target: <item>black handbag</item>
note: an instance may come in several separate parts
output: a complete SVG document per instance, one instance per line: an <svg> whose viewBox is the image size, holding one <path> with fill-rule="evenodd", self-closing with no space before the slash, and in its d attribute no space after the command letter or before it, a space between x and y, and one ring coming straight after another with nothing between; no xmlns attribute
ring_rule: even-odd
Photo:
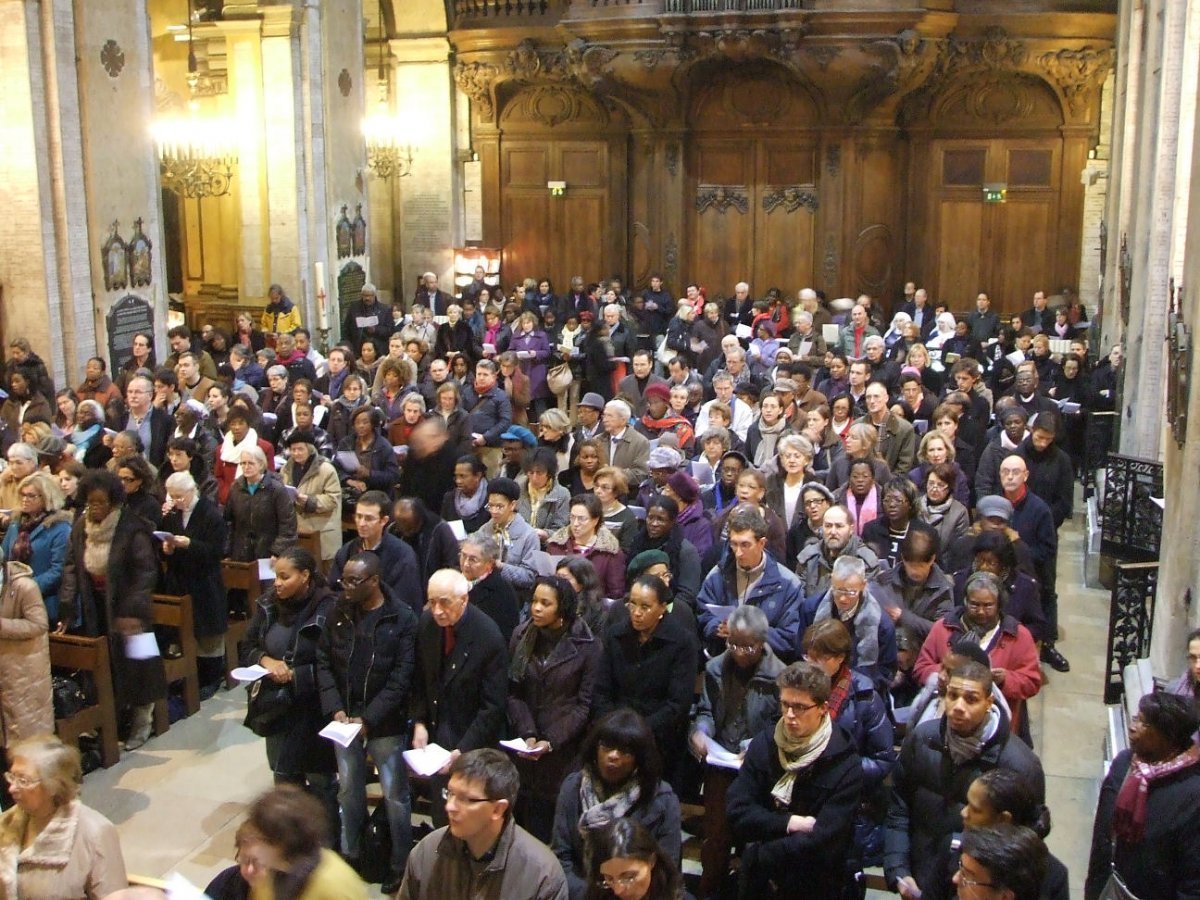
<svg viewBox="0 0 1200 900"><path fill-rule="evenodd" d="M56 720L69 718L88 706L88 698L79 682L73 676L55 675L52 678L52 694L54 713Z"/></svg>
<svg viewBox="0 0 1200 900"><path fill-rule="evenodd" d="M293 706L294 696L291 683L278 683L265 676L247 686L248 694L247 712L243 724L261 738L282 732L286 727L286 720Z"/></svg>
<svg viewBox="0 0 1200 900"><path fill-rule="evenodd" d="M367 820L362 837L358 872L363 880L369 884L386 882L390 874L391 840L389 821L387 817L386 801L381 799Z"/></svg>

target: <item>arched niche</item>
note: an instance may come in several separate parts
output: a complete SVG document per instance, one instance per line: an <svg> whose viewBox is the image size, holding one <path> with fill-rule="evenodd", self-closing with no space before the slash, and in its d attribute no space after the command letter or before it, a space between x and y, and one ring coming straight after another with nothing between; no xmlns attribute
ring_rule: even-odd
<svg viewBox="0 0 1200 900"><path fill-rule="evenodd" d="M710 63L697 66L687 74L691 87L687 123L690 130L698 132L732 132L768 129L792 130L818 127L821 117L819 106L808 89L785 67L764 61L742 63Z"/></svg>
<svg viewBox="0 0 1200 900"><path fill-rule="evenodd" d="M1033 76L1016 73L985 73L968 78L943 91L932 103L925 124L936 133L982 130L992 133L1008 131L1056 130L1064 124L1062 105L1058 97L1047 83Z"/></svg>
<svg viewBox="0 0 1200 900"><path fill-rule="evenodd" d="M564 84L549 83L521 86L502 86L500 90L501 110L499 120L502 133L537 133L550 135L560 135L568 132L598 134L610 128L624 129L626 124L623 114L607 107L595 96Z"/></svg>

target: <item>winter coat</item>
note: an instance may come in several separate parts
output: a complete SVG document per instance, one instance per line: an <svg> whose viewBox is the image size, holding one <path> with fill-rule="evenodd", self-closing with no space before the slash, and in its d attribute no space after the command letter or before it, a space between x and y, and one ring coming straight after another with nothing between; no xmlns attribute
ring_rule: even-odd
<svg viewBox="0 0 1200 900"><path fill-rule="evenodd" d="M802 583L803 596L810 597L828 591L832 570L832 562L827 559L820 540L811 540L801 550L797 557L796 570ZM841 555L857 556L866 564L868 578L871 578L880 566L880 561L874 550L868 546L856 535L851 535L849 542Z"/></svg>
<svg viewBox="0 0 1200 900"><path fill-rule="evenodd" d="M545 551L553 556L580 555L592 562L605 598L621 598L625 595L626 559L615 536L602 525L598 530L593 544L588 548L579 548L574 544L568 526L549 535Z"/></svg>
<svg viewBox="0 0 1200 900"><path fill-rule="evenodd" d="M1026 573L1018 570L1012 573L1003 583L1007 592L1004 607L1004 612L1026 627L1036 642L1043 642L1049 639L1049 627L1043 611L1040 595L1040 586L1037 579ZM954 584L955 606L961 607L965 601L965 584L974 570L968 565L955 573L953 577Z"/></svg>
<svg viewBox="0 0 1200 900"><path fill-rule="evenodd" d="M217 484L217 498L220 506L224 507L228 502L229 494L237 477L238 464L222 460L220 453L221 448L219 447L212 453L212 475ZM259 436L257 440L257 445L264 454L268 463L268 468L272 469L274 465L275 451L271 443Z"/></svg>
<svg viewBox="0 0 1200 900"><path fill-rule="evenodd" d="M118 618L138 618L144 632L153 630L152 594L158 582L159 565L155 539L145 521L127 509L122 509L113 536L108 558L104 597L96 596L93 580L84 567L86 538L85 517L81 516L72 527L71 540L60 593L60 621L73 622L82 614L82 633L92 636L108 633L117 707L144 705L166 696L166 682L162 659L130 660L125 657L125 639L115 631L114 621Z"/></svg>
<svg viewBox="0 0 1200 900"><path fill-rule="evenodd" d="M276 303L268 303L260 317L260 327L262 332L279 334L286 333L293 333L302 326L299 309L290 298L284 296Z"/></svg>
<svg viewBox="0 0 1200 900"><path fill-rule="evenodd" d="M515 352L525 352L534 353L532 357L519 359L519 366L529 379L530 395L533 400L546 399L552 395L547 384L547 363L551 355L551 347L545 332L538 327L531 332L518 331L514 333L508 349Z"/></svg>
<svg viewBox="0 0 1200 900"><path fill-rule="evenodd" d="M29 565L52 624L57 624L59 617L59 593L68 550L73 517L69 511L61 510L50 514L30 532L31 555ZM19 517L15 515L4 537L2 547L5 559L11 559L12 550L19 532Z"/></svg>
<svg viewBox="0 0 1200 900"><path fill-rule="evenodd" d="M687 719L693 700L699 647L694 632L684 627L673 614L663 617L646 643L641 643L627 616L622 617L607 630L603 638L604 652L596 688L595 715L597 719L617 708L628 707L642 715L655 735L661 753L668 764L682 752Z"/></svg>
<svg viewBox="0 0 1200 900"><path fill-rule="evenodd" d="M263 477L254 493L250 492L244 477L238 477L230 491L224 513L225 518L231 525L229 558L239 561L249 561L278 555L297 542L297 520L294 504L279 478L269 471Z"/></svg>
<svg viewBox="0 0 1200 900"><path fill-rule="evenodd" d="M830 469L825 481L826 486L831 490L836 491L848 483L850 464L855 460L843 452L831 461ZM891 479L892 471L885 461L876 456L871 458L874 480L877 485L885 484Z"/></svg>
<svg viewBox="0 0 1200 900"><path fill-rule="evenodd" d="M1032 444L1032 439L1027 436L1016 453L1026 460L1029 472L1027 488L1050 507L1056 529L1072 516L1074 504L1074 467L1069 456L1057 443L1053 444L1044 452L1039 452Z"/></svg>
<svg viewBox="0 0 1200 900"><path fill-rule="evenodd" d="M432 351L434 358L447 358L447 353L452 351L460 353L467 359L469 368L473 369L475 362L482 357L482 348L481 344L472 331L469 324L461 319L455 325L445 322L438 326L436 340Z"/></svg>
<svg viewBox="0 0 1200 900"><path fill-rule="evenodd" d="M921 723L909 731L902 745L898 762L892 774L893 788L885 826L884 870L890 888L901 877L913 876L919 886L934 880L940 854L952 835L962 828L961 813L970 784L984 772L998 768L1014 771L1032 788L1037 803L1044 803L1045 781L1041 763L1029 747L1011 733L1007 717L1001 709L999 726L977 756L960 764L953 762L946 747L946 717Z"/></svg>
<svg viewBox="0 0 1200 900"><path fill-rule="evenodd" d="M852 619L843 622L851 633L854 643L850 658L846 662L853 669L869 677L881 694L886 692L897 669L897 647L894 624L867 590L864 595ZM797 644L795 651L797 659L801 654L800 640L809 625L836 615L831 593L828 589L824 594L808 598L801 613Z"/></svg>
<svg viewBox="0 0 1200 900"><path fill-rule="evenodd" d="M878 455L887 465L892 472L907 472L915 466L918 441L914 427L905 420L889 412L883 426L877 426L878 440L876 451ZM856 424L874 424L867 415L856 421Z"/></svg>
<svg viewBox="0 0 1200 900"><path fill-rule="evenodd" d="M443 657L443 632L428 610L422 613L418 626L416 650L416 674L410 707L411 721L426 725L430 741L450 750L466 751L495 745L504 732L508 660L506 648L498 628L491 619L468 603L462 616L454 627L455 645L449 657Z"/></svg>
<svg viewBox="0 0 1200 900"><path fill-rule="evenodd" d="M401 470L396 489L396 497L413 497L421 500L429 512L436 516L447 493L454 491L453 475L457 459L463 451L451 438L438 450L421 457L410 451ZM452 416L465 425L467 415L459 409Z"/></svg>
<svg viewBox="0 0 1200 900"><path fill-rule="evenodd" d="M4 565L4 582L0 594L0 735L3 747L10 748L24 739L54 732L54 721L48 636L49 622L46 609L29 567L21 562L9 562Z"/></svg>
<svg viewBox="0 0 1200 900"><path fill-rule="evenodd" d="M320 555L323 562L333 558L342 543L342 521L341 517L342 491L336 468L328 461L318 456L313 459L296 487L298 493L307 495L308 500L302 504L298 499L293 501L298 531L320 534ZM295 463L289 460L282 469L281 478L285 484L292 485Z"/></svg>
<svg viewBox="0 0 1200 900"><path fill-rule="evenodd" d="M334 596L325 587L312 585L304 598L297 598L296 613L288 630L289 664L293 674L291 708L282 727L282 747L277 765L279 775L336 771L332 742L317 735L329 720L321 711L317 673L318 643L334 612ZM265 649L268 632L279 617L281 603L273 587L259 598L239 651L241 665L248 666L259 664L267 654Z"/></svg>
<svg viewBox="0 0 1200 900"><path fill-rule="evenodd" d="M828 744L819 757L795 779L790 803L782 809L770 792L784 773L771 725L753 739L740 769L726 796L727 815L735 837L747 845L741 854L743 887L765 888L768 879L789 887L789 898L830 898L840 896L848 874L846 860L850 853L854 819L863 795L862 764L845 732L835 724ZM817 820L812 832L788 833L787 826L791 815L811 816Z"/></svg>
<svg viewBox="0 0 1200 900"><path fill-rule="evenodd" d="M706 576L697 599L698 623L710 651L722 652L715 648L717 630L722 620L708 607L750 605L759 607L768 617L768 642L777 656L786 663L796 658L799 616L804 599L803 590L799 579L778 562L773 555L766 552L763 576L740 601L737 589L736 561L730 553L723 564L714 567Z"/></svg>
<svg viewBox="0 0 1200 900"><path fill-rule="evenodd" d="M773 725L779 717L779 690L775 680L785 667L768 644L764 649L764 654L750 678L745 695L743 719L746 727L742 740L747 741ZM734 665L731 653L725 651L708 660L705 666L702 692L696 704L691 728L692 732L703 734L719 742L720 728L717 723L726 717L725 681L723 675L727 666ZM740 745L725 748L732 752L740 752Z"/></svg>
<svg viewBox="0 0 1200 900"><path fill-rule="evenodd" d="M999 634L988 653L993 667L1006 669L1007 674L1000 688L1012 710L1012 723L1014 728L1019 727L1025 701L1038 693L1042 684L1038 650L1029 631L1009 614L1002 617ZM966 631L962 622L963 608L955 609L934 624L923 644L913 669L913 676L920 684L939 668L941 660L949 651L949 646Z"/></svg>
<svg viewBox="0 0 1200 900"><path fill-rule="evenodd" d="M1085 900L1097 900L1113 867L1133 895L1140 898L1194 898L1200 896L1200 832L1195 825L1200 819L1200 766L1190 766L1151 783L1145 799L1147 814L1145 836L1137 844L1114 836L1112 824L1117 796L1131 766L1133 752L1127 748L1117 755L1102 783L1094 824L1090 856L1084 894Z"/></svg>
<svg viewBox="0 0 1200 900"><path fill-rule="evenodd" d="M566 488L557 483L553 483L544 497L536 515L532 517L532 507L527 486L522 490L518 503L517 512L532 528L549 532L560 530L568 524L569 515L570 495Z"/></svg>
<svg viewBox="0 0 1200 900"><path fill-rule="evenodd" d="M577 771L567 776L562 785L558 795L551 846L566 876L570 900L584 900L590 875L586 868L584 838L580 830L579 821L583 811L580 793L581 773ZM666 856L681 865L681 812L678 798L668 783L661 780L652 798L631 811L628 817L636 820L650 832Z"/></svg>
<svg viewBox="0 0 1200 900"><path fill-rule="evenodd" d="M965 473L960 465L956 462L951 462L957 471L957 478L953 492L953 498L965 507L970 504L970 484ZM934 466L924 461L909 471L907 476L917 487L923 494L929 473Z"/></svg>
<svg viewBox="0 0 1200 900"><path fill-rule="evenodd" d="M420 580L420 591L423 607L424 603L425 586L430 575L442 568L456 568L458 563L459 543L449 526L434 512L426 510L421 531L413 538L404 537L397 530L392 533L409 545L416 557Z"/></svg>
<svg viewBox="0 0 1200 900"><path fill-rule="evenodd" d="M901 616L896 623L896 627L906 627L913 631L920 640L924 640L936 622L952 611L955 606L952 581L938 566L934 565L915 603L908 604L903 597L906 578L902 564L898 564L892 568L876 576L867 589L885 611L890 608L901 608Z"/></svg>
<svg viewBox="0 0 1200 900"><path fill-rule="evenodd" d="M397 900L432 900L436 898L469 897L473 900L507 900L512 897L527 900L568 900L563 871L546 846L511 820L505 825L490 860L478 871L471 861L465 843L451 834L448 827L437 829L420 841L411 851Z"/></svg>
<svg viewBox="0 0 1200 900"><path fill-rule="evenodd" d="M384 437L376 435L372 444L365 452L358 449L356 435L350 434L339 443L338 450L353 452L358 455L360 463L368 469L368 474L363 479L368 490L379 490L391 497L400 474L397 459L392 447ZM344 488L347 480L360 480L356 472L347 472L334 457L334 465L337 469Z"/></svg>
<svg viewBox="0 0 1200 900"><path fill-rule="evenodd" d="M193 602L194 631L197 637L207 637L224 634L227 630L228 618L227 593L222 580L221 562L228 544L228 526L221 512L211 500L200 496L185 528L182 523L182 511L173 509L165 515L159 529L188 537L188 547L175 546L169 555L163 554L165 563L164 592L176 595L190 594Z"/></svg>
<svg viewBox="0 0 1200 900"><path fill-rule="evenodd" d="M58 900L62 898L86 898L96 900L129 886L117 828L100 813L76 799L59 807L29 848L22 850L29 817L19 806L10 807L0 818L0 896L25 900ZM27 865L19 869L18 855Z"/></svg>
<svg viewBox="0 0 1200 900"><path fill-rule="evenodd" d="M1023 541L1029 548L1037 571L1042 572L1044 566L1057 560L1058 536L1052 513L1048 504L1028 489L1025 496L1015 504L1011 525L1018 533Z"/></svg>
<svg viewBox="0 0 1200 900"><path fill-rule="evenodd" d="M602 645L582 619L576 619L544 659L531 658L521 681L508 680L507 718L514 736L548 741L553 750L535 760L514 759L521 777L521 790L541 802L554 803L563 780L578 764L578 750L589 725L597 675L600 668ZM533 625L528 619L515 630L509 643L510 658L514 655L523 637Z"/></svg>
<svg viewBox="0 0 1200 900"><path fill-rule="evenodd" d="M468 414L466 429L468 438L472 433L482 435L487 447L500 447L502 434L513 424L513 416L512 401L500 385L496 384L482 394L477 394L472 386L464 386L462 396L462 407Z"/></svg>
<svg viewBox="0 0 1200 900"><path fill-rule="evenodd" d="M501 571L494 568L490 573L473 584L469 593L469 602L474 608L487 615L496 625L506 646L520 619L520 605L513 587L502 576Z"/></svg>
<svg viewBox="0 0 1200 900"><path fill-rule="evenodd" d="M369 634L359 626L359 612L343 600L336 605L318 641L316 674L322 712L328 720L340 711L350 717L361 718L370 739L403 735L406 729L409 698L414 670L416 615L407 605L392 596L386 585L380 585L384 596L382 611ZM360 641L365 645L363 651L369 661L365 679L352 678L348 667Z"/></svg>
<svg viewBox="0 0 1200 900"><path fill-rule="evenodd" d="M683 538L694 546L698 554L702 555L708 552L713 542L711 522L707 516L702 503L698 500L686 506L680 505L682 507L674 525L680 532Z"/></svg>
<svg viewBox="0 0 1200 900"><path fill-rule="evenodd" d="M922 495L918 500L916 517L935 531L938 536L938 554L941 559L956 539L967 533L970 526L969 512L966 506L954 498L950 498L950 506L936 525L930 523L930 516L927 496Z"/></svg>
<svg viewBox="0 0 1200 900"><path fill-rule="evenodd" d="M419 576L420 571L416 554L404 540L385 531L378 546L370 551L380 560L380 581L396 598L410 607L415 614L419 616L424 605L425 583ZM327 578L329 585L338 586L345 566L352 557L363 551L363 540L356 536L338 549L332 559Z"/></svg>
<svg viewBox="0 0 1200 900"><path fill-rule="evenodd" d="M883 699L868 677L859 672L851 671L852 682L849 695L840 710L836 720L850 738L862 762L864 796L883 788L885 780L896 764L895 734L892 721Z"/></svg>

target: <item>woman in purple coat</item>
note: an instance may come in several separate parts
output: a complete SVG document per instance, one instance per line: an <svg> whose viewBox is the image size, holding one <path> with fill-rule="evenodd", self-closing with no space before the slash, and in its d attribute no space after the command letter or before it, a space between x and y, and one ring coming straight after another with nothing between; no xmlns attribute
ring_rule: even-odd
<svg viewBox="0 0 1200 900"><path fill-rule="evenodd" d="M518 318L508 350L518 353L521 369L530 379L531 410L530 419L535 420L548 408L552 405L553 397L547 383L547 361L552 353L548 337L539 326L537 317L534 313L526 311Z"/></svg>
<svg viewBox="0 0 1200 900"><path fill-rule="evenodd" d="M708 517L701 501L699 485L691 475L684 471L677 471L669 477L662 493L678 502L680 512L675 525L683 538L691 542L696 548L701 557L709 550L713 543L712 524Z"/></svg>

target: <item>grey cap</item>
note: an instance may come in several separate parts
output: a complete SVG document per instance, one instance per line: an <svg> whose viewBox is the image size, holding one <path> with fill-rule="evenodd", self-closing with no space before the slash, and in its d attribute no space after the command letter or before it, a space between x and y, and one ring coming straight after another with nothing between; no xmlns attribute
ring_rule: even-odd
<svg viewBox="0 0 1200 900"><path fill-rule="evenodd" d="M1014 512L1013 504L1003 496L995 495L989 495L979 499L976 508L979 515L986 518L998 518L1010 523Z"/></svg>
<svg viewBox="0 0 1200 900"><path fill-rule="evenodd" d="M579 406L585 406L603 411L606 403L602 396L594 392L587 392L579 402Z"/></svg>

